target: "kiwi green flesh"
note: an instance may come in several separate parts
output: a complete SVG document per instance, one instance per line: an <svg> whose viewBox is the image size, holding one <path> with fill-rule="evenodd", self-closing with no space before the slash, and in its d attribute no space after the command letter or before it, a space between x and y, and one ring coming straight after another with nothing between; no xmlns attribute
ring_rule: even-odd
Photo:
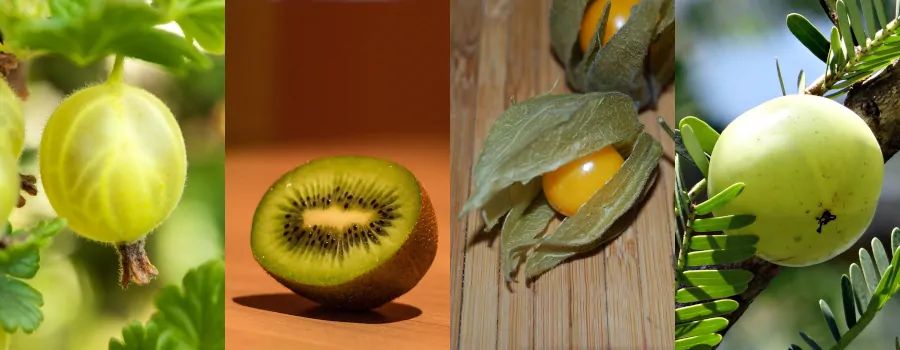
<svg viewBox="0 0 900 350"><path fill-rule="evenodd" d="M402 295L412 289L422 278L433 262L437 249L437 234L436 217L431 203L423 189L422 193L423 203L420 216L410 236L392 257L377 267L350 281L334 286L319 286L300 283L286 279L269 272L275 279L296 293L312 300L329 308L355 311L372 309L382 305Z"/></svg>
<svg viewBox="0 0 900 350"><path fill-rule="evenodd" d="M421 215L423 193L415 177L403 167L384 160L362 157L334 157L312 161L287 173L272 186L263 198L256 211L251 234L251 247L255 257L262 267L280 281L287 281L295 285L327 288L342 286L370 272L392 259L412 234Z"/></svg>

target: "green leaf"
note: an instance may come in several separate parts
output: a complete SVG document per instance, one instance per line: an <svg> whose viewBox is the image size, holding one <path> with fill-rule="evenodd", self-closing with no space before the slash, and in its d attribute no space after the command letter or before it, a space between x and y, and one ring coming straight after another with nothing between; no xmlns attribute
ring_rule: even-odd
<svg viewBox="0 0 900 350"><path fill-rule="evenodd" d="M156 298L157 311L144 327L133 324L124 329L122 340L112 339L109 345L110 350L179 349L194 349L213 350L224 349L224 261L216 260L206 263L188 272L184 277L181 288L174 286L166 286Z"/></svg>
<svg viewBox="0 0 900 350"><path fill-rule="evenodd" d="M787 95L783 77L781 69L780 64L777 58L775 59L776 69L776 70L781 90L783 96Z"/></svg>
<svg viewBox="0 0 900 350"><path fill-rule="evenodd" d="M891 244L892 250L896 251L900 246L900 228L895 228L892 230L891 237Z"/></svg>
<svg viewBox="0 0 900 350"><path fill-rule="evenodd" d="M883 274L891 264L891 262L887 255L887 251L884 250L884 246L878 238L872 238L872 254L875 258L875 262L878 267L878 273Z"/></svg>
<svg viewBox="0 0 900 350"><path fill-rule="evenodd" d="M717 318L713 318L682 324L675 325L675 335L676 339L715 333L725 328L730 323L727 319L719 317Z"/></svg>
<svg viewBox="0 0 900 350"><path fill-rule="evenodd" d="M871 258L868 252L864 249L860 247L859 252L860 265L867 284L870 292L874 292L880 278L878 273L875 268Z"/></svg>
<svg viewBox="0 0 900 350"><path fill-rule="evenodd" d="M852 328L856 324L857 320L856 316L854 300L855 299L854 294L850 280L847 275L842 275L841 282L842 297L842 301L845 319L848 328Z"/></svg>
<svg viewBox="0 0 900 350"><path fill-rule="evenodd" d="M718 250L708 250L691 252L687 254L687 266L694 267L709 265L719 265L743 261L750 258L755 254L756 250L755 248L738 248L740 249Z"/></svg>
<svg viewBox="0 0 900 350"><path fill-rule="evenodd" d="M707 174L708 176L709 161L699 142L690 125L684 125L680 130L684 144L693 162L706 178Z"/></svg>
<svg viewBox="0 0 900 350"><path fill-rule="evenodd" d="M156 304L158 311L151 320L162 328L172 331L174 337L193 349L224 349L224 262L219 260L207 263L194 270L187 273L183 280L181 289L173 286L165 287L157 298Z"/></svg>
<svg viewBox="0 0 900 350"><path fill-rule="evenodd" d="M836 322L832 311L829 305L825 301L820 299L819 302L820 309L822 313L831 334L835 341L840 341L841 336Z"/></svg>
<svg viewBox="0 0 900 350"><path fill-rule="evenodd" d="M475 186L472 194L463 208L463 212L481 208L495 195L515 182L523 183L576 159L596 151L606 146L632 139L642 129L631 99L626 95L619 93L590 93L588 94L547 95L534 98L511 106L492 126L474 169L473 179ZM491 227L509 208L493 213L497 217L485 218L486 227Z"/></svg>
<svg viewBox="0 0 900 350"><path fill-rule="evenodd" d="M50 243L50 239L64 228L66 224L64 219L55 219L40 222L30 229L17 231L7 236L0 238L5 241L5 247L0 250L0 274L7 274L19 278L31 278L37 273L40 258L39 251L40 249Z"/></svg>
<svg viewBox="0 0 900 350"><path fill-rule="evenodd" d="M852 30L857 42L861 45L865 45L867 36L865 27L860 12L859 0L843 0L846 4L847 11L850 18L850 22Z"/></svg>
<svg viewBox="0 0 900 350"><path fill-rule="evenodd" d="M27 333L31 333L36 329L43 319L40 308L43 304L42 296L38 291L21 281L9 277L5 275L0 275L0 316L0 325L6 332L11 333L15 332L20 329Z"/></svg>
<svg viewBox="0 0 900 350"><path fill-rule="evenodd" d="M225 50L225 0L155 0L155 4L159 6L166 15L166 18L177 22L186 36L195 39L205 50L218 54L224 54Z"/></svg>
<svg viewBox="0 0 900 350"><path fill-rule="evenodd" d="M804 332L800 331L802 332L799 332L801 337L813 350L822 350L822 347L812 338Z"/></svg>
<svg viewBox="0 0 900 350"><path fill-rule="evenodd" d="M575 215L565 219L549 237L544 237L526 264L526 275L530 278L536 277L575 254L590 251L619 236L627 225L613 226L645 193L647 188L654 179L662 149L659 143L646 133L641 133L637 138L630 154L623 165L614 176L583 205Z"/></svg>
<svg viewBox="0 0 900 350"><path fill-rule="evenodd" d="M861 314L865 312L871 298L869 289L863 276L862 270L858 264L852 263L849 270L849 273L851 284L854 290L854 294L857 308Z"/></svg>
<svg viewBox="0 0 900 350"><path fill-rule="evenodd" d="M694 251L716 249L726 249L728 250L741 248L754 249L755 244L758 242L758 237L753 235L695 235L691 237L690 249Z"/></svg>
<svg viewBox="0 0 900 350"><path fill-rule="evenodd" d="M787 16L786 22L789 29L793 35L817 57L824 62L826 61L829 48L829 41L810 23L808 19L801 15L796 13L792 13Z"/></svg>
<svg viewBox="0 0 900 350"><path fill-rule="evenodd" d="M842 41L840 37L839 31L836 27L832 27L831 35L831 51L830 51L833 55L831 58L831 64L828 66L832 74L837 71L839 67L842 67L847 60L847 55L845 51L844 46L842 46Z"/></svg>
<svg viewBox="0 0 900 350"><path fill-rule="evenodd" d="M747 284L753 279L753 275L750 271L739 269L731 269L729 270L698 270L686 271L682 273L682 281L686 284L692 286L710 286L733 285L740 285Z"/></svg>
<svg viewBox="0 0 900 350"><path fill-rule="evenodd" d="M739 303L730 299L721 299L717 300L683 307L676 309L676 324L714 317L729 314L738 309Z"/></svg>
<svg viewBox="0 0 900 350"><path fill-rule="evenodd" d="M7 13L0 14L0 29L4 34L4 48L26 59L35 55L53 53L61 55L83 66L111 55L123 55L145 60L178 70L193 66L207 67L210 63L209 59L183 38L154 27L166 21L159 11L143 1L108 1L92 0L70 1L57 0L50 2L51 17L19 19Z"/></svg>
<svg viewBox="0 0 900 350"><path fill-rule="evenodd" d="M855 57L855 48L853 43L852 30L851 23L850 25L851 18L844 0L837 0L836 5L836 14L838 17L838 28L840 32L840 35L843 41L844 47L845 60L849 61Z"/></svg>
<svg viewBox="0 0 900 350"><path fill-rule="evenodd" d="M879 29L877 19L875 16L875 10L873 7L873 0L859 0L862 9L863 17L866 23L866 27L868 35L867 38L872 38L876 33Z"/></svg>
<svg viewBox="0 0 900 350"><path fill-rule="evenodd" d="M803 94L805 93L806 85L806 81L805 72L802 70L799 71L797 83L798 89L798 94Z"/></svg>
<svg viewBox="0 0 900 350"><path fill-rule="evenodd" d="M711 154L719 137L719 133L701 119L693 116L689 116L682 118L679 122L679 129L689 125L693 130L694 134L699 142L703 151L708 154Z"/></svg>
<svg viewBox="0 0 900 350"><path fill-rule="evenodd" d="M885 8L886 2L870 0L866 0L875 10L878 21L875 27L882 27L887 25L888 23L886 16L886 10Z"/></svg>
<svg viewBox="0 0 900 350"><path fill-rule="evenodd" d="M755 216L751 215L729 215L725 216L701 219L696 219L691 223L691 227L698 232L712 232L738 229L752 224L755 220Z"/></svg>
<svg viewBox="0 0 900 350"><path fill-rule="evenodd" d="M122 334L122 340L116 339L111 339L108 348L111 350L159 350L178 349L178 344L173 340L171 332L162 332L156 324L151 322L145 327L138 322L134 322L123 329Z"/></svg>
<svg viewBox="0 0 900 350"><path fill-rule="evenodd" d="M745 183L739 182L732 185L721 191L705 201L697 205L694 209L697 215L705 215L729 203L741 193L745 187Z"/></svg>
<svg viewBox="0 0 900 350"><path fill-rule="evenodd" d="M748 287L747 283L740 285L727 285L713 286L693 287L681 288L676 291L675 301L679 303L691 303L700 301L720 299L740 294L744 292Z"/></svg>
<svg viewBox="0 0 900 350"><path fill-rule="evenodd" d="M708 334L697 336L679 339L675 340L675 350L682 350L695 349L698 347L704 346L711 347L716 345L720 343L722 339L722 336L718 334Z"/></svg>
<svg viewBox="0 0 900 350"><path fill-rule="evenodd" d="M518 203L507 215L501 230L501 242L500 246L501 264L504 276L509 281L513 280L522 256L512 250L517 247L525 246L539 236L547 227L551 219L555 216L555 212L542 195L535 199L534 196L539 194L540 188L539 181L533 188L534 192L518 191L522 197L520 202L525 204L524 208Z"/></svg>
<svg viewBox="0 0 900 350"><path fill-rule="evenodd" d="M900 248L894 254L892 262L892 266L887 269L878 284L871 296L867 309L873 309L873 313L881 310L888 301L895 293L900 292Z"/></svg>

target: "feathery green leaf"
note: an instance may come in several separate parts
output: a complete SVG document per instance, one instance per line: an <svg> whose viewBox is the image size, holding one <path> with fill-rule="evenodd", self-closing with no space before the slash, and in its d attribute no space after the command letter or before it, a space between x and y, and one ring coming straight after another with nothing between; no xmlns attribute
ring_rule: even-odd
<svg viewBox="0 0 900 350"><path fill-rule="evenodd" d="M696 235L691 237L690 244L690 249L695 251L717 249L725 249L729 250L742 248L753 249L755 245L759 240L758 236L750 235Z"/></svg>
<svg viewBox="0 0 900 350"><path fill-rule="evenodd" d="M712 318L675 325L675 335L676 339L685 338L707 334L712 334L725 328L730 323L727 319L719 317L715 318Z"/></svg>
<svg viewBox="0 0 900 350"><path fill-rule="evenodd" d="M854 290L854 294L857 308L861 314L864 313L871 297L869 289L863 275L863 271L857 263L852 263L849 269L849 277Z"/></svg>
<svg viewBox="0 0 900 350"><path fill-rule="evenodd" d="M742 192L745 187L744 183L739 182L732 185L721 191L705 201L699 204L694 208L697 215L705 215L727 204L737 197Z"/></svg>
<svg viewBox="0 0 900 350"><path fill-rule="evenodd" d="M834 315L829 305L825 301L820 299L819 302L820 309L822 313L831 334L835 341L840 341L841 336L836 322L834 318Z"/></svg>
<svg viewBox="0 0 900 350"><path fill-rule="evenodd" d="M687 266L694 267L709 265L718 265L739 262L748 259L754 255L756 251L755 247L753 248L744 248L721 250L715 250L695 251L687 254Z"/></svg>
<svg viewBox="0 0 900 350"><path fill-rule="evenodd" d="M777 74L782 94L782 96L786 96L787 95L783 77L781 68L778 60L776 57L775 61Z"/></svg>
<svg viewBox="0 0 900 350"><path fill-rule="evenodd" d="M857 323L857 319L854 294L849 277L845 273L841 278L842 301L845 320L848 328L852 328Z"/></svg>
<svg viewBox="0 0 900 350"><path fill-rule="evenodd" d="M869 254L864 248L860 248L858 253L860 262L860 266L862 270L865 280L870 292L874 292L880 278L879 274L876 271L875 267Z"/></svg>
<svg viewBox="0 0 900 350"><path fill-rule="evenodd" d="M750 271L739 269L731 269L727 270L696 270L686 271L681 274L681 279L683 283L692 286L709 286L740 285L747 284L752 280L753 275Z"/></svg>
<svg viewBox="0 0 900 350"><path fill-rule="evenodd" d="M698 232L713 232L737 229L748 226L755 221L755 216L751 215L729 215L725 216L701 219L696 219L691 223L691 227Z"/></svg>
<svg viewBox="0 0 900 350"><path fill-rule="evenodd" d="M691 303L695 302L719 299L741 294L748 288L748 284L743 284L739 285L725 285L713 286L691 287L681 288L676 291L675 301L679 303Z"/></svg>
<svg viewBox="0 0 900 350"><path fill-rule="evenodd" d="M675 350L684 350L695 349L704 347L712 347L720 343L722 339L722 336L718 334L707 334L703 335L678 339L675 342Z"/></svg>
<svg viewBox="0 0 900 350"><path fill-rule="evenodd" d="M699 141L694 133L693 128L689 125L685 125L679 130L681 131L682 139L686 148L694 163L705 177L708 174L709 160L702 148Z"/></svg>
<svg viewBox="0 0 900 350"><path fill-rule="evenodd" d="M787 16L786 23L789 29L793 35L817 57L824 62L826 61L829 48L829 42L809 21L806 17L796 13L792 13Z"/></svg>
<svg viewBox="0 0 900 350"><path fill-rule="evenodd" d="M688 322L725 315L735 311L739 306L738 302L730 299L721 299L713 301L677 308L675 313L676 317L676 324Z"/></svg>

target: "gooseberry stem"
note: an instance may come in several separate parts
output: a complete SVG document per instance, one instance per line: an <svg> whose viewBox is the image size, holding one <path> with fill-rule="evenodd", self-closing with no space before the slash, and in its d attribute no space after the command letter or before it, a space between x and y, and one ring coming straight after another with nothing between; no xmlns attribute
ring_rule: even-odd
<svg viewBox="0 0 900 350"><path fill-rule="evenodd" d="M118 244L116 247L119 254L120 262L120 284L125 290L131 282L139 286L149 284L158 274L158 270L150 261L144 248L145 244L145 239L143 238L135 242Z"/></svg>
<svg viewBox="0 0 900 350"><path fill-rule="evenodd" d="M108 77L107 81L110 82L121 83L123 80L123 76L124 56L120 55L117 55L112 69Z"/></svg>

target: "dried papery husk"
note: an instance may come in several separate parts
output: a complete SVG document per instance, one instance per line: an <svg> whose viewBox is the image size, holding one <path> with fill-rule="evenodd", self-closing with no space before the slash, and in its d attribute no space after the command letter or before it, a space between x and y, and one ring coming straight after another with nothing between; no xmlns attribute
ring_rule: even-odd
<svg viewBox="0 0 900 350"><path fill-rule="evenodd" d="M623 223L619 220L637 203L642 199L655 180L658 162L662 152L660 144L646 133L641 133L637 138L631 151L623 166L606 185L595 193L579 210L575 215L565 219L552 233L548 233L542 238L511 248L512 252L531 250L527 257L525 272L528 279L533 279L577 254L589 252L614 239L623 233L629 223Z"/></svg>
<svg viewBox="0 0 900 350"><path fill-rule="evenodd" d="M513 183L526 184L545 173L571 161L594 152L606 146L634 138L644 128L638 121L632 98L616 91L600 93L552 95L539 96L511 106L493 125L487 136L480 156L475 165L473 177L474 189L462 212L480 210L485 223L485 229L489 230L516 204L509 192Z"/></svg>
<svg viewBox="0 0 900 350"><path fill-rule="evenodd" d="M660 145L642 130L633 101L629 96L619 92L596 92L584 94L544 95L511 106L492 126L474 170L475 187L463 211L480 210L487 231L504 217L500 237L501 268L507 281L512 281L524 258L536 259L535 267L526 268L526 275L533 277L549 269L575 254L588 251L618 236L622 230L611 229L612 225L641 198L651 183L661 151ZM553 232L547 233L548 223L557 216L541 193L540 178L544 173L610 145L614 146L627 160L605 188L598 191L577 214L567 219Z"/></svg>
<svg viewBox="0 0 900 350"><path fill-rule="evenodd" d="M583 53L577 42L583 17L591 0L555 0L552 5L550 22L551 28L551 45L556 56L565 67L567 81L572 89L579 92L617 91L629 94L641 109L655 105L661 90L674 79L674 0L643 0L634 7L628 21L605 45L601 45L600 40L604 33L609 14L609 3L605 8L593 39L587 51Z"/></svg>

